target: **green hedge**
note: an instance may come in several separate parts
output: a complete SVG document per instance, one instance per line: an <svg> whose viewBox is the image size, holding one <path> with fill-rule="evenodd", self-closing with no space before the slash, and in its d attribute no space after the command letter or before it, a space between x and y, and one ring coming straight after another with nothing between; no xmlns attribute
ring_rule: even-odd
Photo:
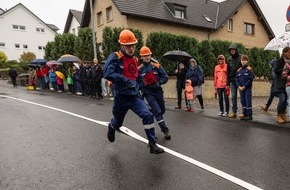
<svg viewBox="0 0 290 190"><path fill-rule="evenodd" d="M228 47L234 42L218 40L205 40L200 42L196 39L182 35L174 35L169 33L159 32L153 32L148 35L146 42L146 45L150 48L153 53L153 57L157 59L163 66L169 75L173 74L173 70L177 63L166 59L162 56L167 52L173 50L180 50L188 52L202 67L204 71L206 77L213 77L214 68L217 63L216 59L218 55L223 54L227 59L230 55L228 49ZM238 50L240 54L247 54L249 57L249 65L252 67L256 77L270 79L271 77L271 69L268 63L275 57L279 57L279 51L266 51L261 48L254 47L250 49L246 49L244 45L240 43L236 43ZM123 28L114 28L106 27L103 34L103 38L104 60L113 51L115 51L120 48L118 41L119 34ZM143 44L141 32L138 30L132 30L136 35L140 43L137 44L136 51L135 55L139 57L139 51Z"/></svg>

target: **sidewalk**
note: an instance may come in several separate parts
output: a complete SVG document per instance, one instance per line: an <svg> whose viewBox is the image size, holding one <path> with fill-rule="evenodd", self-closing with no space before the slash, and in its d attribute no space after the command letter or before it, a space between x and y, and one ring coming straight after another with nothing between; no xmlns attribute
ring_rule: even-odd
<svg viewBox="0 0 290 190"><path fill-rule="evenodd" d="M286 128L290 128L290 123L282 124L278 124L276 121L276 111L278 100L278 98L274 98L274 99L267 113L266 113L262 110L261 109L261 105L265 104L267 102L268 98L269 97L253 97L252 99L253 115L253 120L251 121L246 121L250 123L256 122L261 123L263 123L269 125ZM193 108L194 106L194 110L193 114L198 114L205 117L215 118L219 118L221 120L226 120L234 122L243 122L245 121L240 121L238 118L234 119L229 119L231 118L216 116L219 112L219 110L218 99L204 99L204 110L200 109L200 107L197 98L196 100L195 98ZM175 110L177 100L175 99L165 99L166 108L168 109ZM241 106L239 98L238 99L238 109L239 107L238 114L242 113L241 112ZM183 99L183 105L182 109L177 111L185 112L184 107L185 104ZM110 100L110 97L105 97L104 100ZM23 87L24 90L27 90L27 87ZM4 80L0 80L1 82L5 83ZM231 104L231 98L230 100L230 106ZM42 90L38 90L36 91L40 91ZM231 112L231 107L230 110Z"/></svg>
<svg viewBox="0 0 290 190"><path fill-rule="evenodd" d="M267 101L268 97L253 97L252 101L253 113L253 120L251 121L245 121L250 123L253 122L263 123L269 125L286 128L290 128L290 123L282 124L278 124L276 121L276 111L278 100L278 98L274 98L274 99L267 113L265 112L261 109L261 105L264 105ZM218 99L205 99L204 102L204 110L200 109L200 107L197 99L195 99L194 102L194 110L193 114L198 114L205 117L215 118L219 118L222 120L226 120L235 122L237 121L242 122L246 122L244 121L240 121L239 118L233 119L226 117L221 117L216 115L220 112L219 111ZM167 110L168 109L173 109L173 111L175 106L176 108L176 102L178 102L174 99L166 99L165 101ZM241 112L241 106L239 98L238 99L238 116ZM184 111L185 113L185 104L183 100L183 102L182 109L178 111ZM231 98L230 100L230 106L231 104ZM230 113L231 111L231 106L230 108Z"/></svg>

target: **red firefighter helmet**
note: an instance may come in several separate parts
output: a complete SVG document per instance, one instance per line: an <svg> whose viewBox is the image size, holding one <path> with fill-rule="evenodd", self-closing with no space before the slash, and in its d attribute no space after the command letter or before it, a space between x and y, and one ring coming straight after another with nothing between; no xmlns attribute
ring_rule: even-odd
<svg viewBox="0 0 290 190"><path fill-rule="evenodd" d="M140 56L142 56L151 55L152 53L150 49L146 46L143 46L140 50Z"/></svg>
<svg viewBox="0 0 290 190"><path fill-rule="evenodd" d="M122 45L132 45L137 43L138 41L133 33L134 32L132 32L129 30L125 29L120 33L118 42Z"/></svg>

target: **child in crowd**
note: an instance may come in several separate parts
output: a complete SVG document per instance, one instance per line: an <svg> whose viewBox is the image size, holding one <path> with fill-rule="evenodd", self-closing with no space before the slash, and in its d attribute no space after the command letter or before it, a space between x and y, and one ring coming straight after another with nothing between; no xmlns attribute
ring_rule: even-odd
<svg viewBox="0 0 290 190"><path fill-rule="evenodd" d="M35 88L35 82L34 77L32 77L30 76L28 80L27 85L29 90L34 90Z"/></svg>
<svg viewBox="0 0 290 190"><path fill-rule="evenodd" d="M55 71L56 75L56 81L58 88L58 92L63 92L64 90L64 84L63 83L64 77L63 73L59 71Z"/></svg>
<svg viewBox="0 0 290 190"><path fill-rule="evenodd" d="M186 111L188 111L193 112L194 110L193 111L193 107L192 103L193 105L194 91L192 85L192 83L190 79L186 80L185 88L184 92L186 97L187 104Z"/></svg>
<svg viewBox="0 0 290 190"><path fill-rule="evenodd" d="M54 69L51 69L49 72L48 76L49 78L50 84L51 82L51 86L50 90L54 91L57 90L56 77L56 75Z"/></svg>
<svg viewBox="0 0 290 190"><path fill-rule="evenodd" d="M68 70L68 74L66 80L66 82L68 86L68 92L69 90L68 94L74 94L74 86L72 73L73 71L73 66L70 66Z"/></svg>
<svg viewBox="0 0 290 190"><path fill-rule="evenodd" d="M229 86L227 78L227 64L226 64L224 55L219 55L217 59L217 64L219 64L215 66L214 73L214 84L215 92L218 96L219 100L219 107L220 111L217 116L221 116L228 117L229 111L229 98L228 98L230 90L229 91ZM224 105L223 100L225 103L225 113L224 110Z"/></svg>
<svg viewBox="0 0 290 190"><path fill-rule="evenodd" d="M240 120L248 121L253 119L252 116L252 85L254 76L252 70L250 66L248 66L248 61L249 59L247 55L242 55L241 57L241 61L242 67L241 67L237 70L236 79L236 85L238 86L240 93L240 97L242 108L243 113L244 117L240 118Z"/></svg>

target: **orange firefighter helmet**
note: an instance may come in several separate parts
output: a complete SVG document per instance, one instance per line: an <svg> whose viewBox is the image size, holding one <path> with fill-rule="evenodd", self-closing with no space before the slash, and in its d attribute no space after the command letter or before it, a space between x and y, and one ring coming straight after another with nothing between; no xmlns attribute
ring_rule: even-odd
<svg viewBox="0 0 290 190"><path fill-rule="evenodd" d="M150 49L146 46L143 46L140 50L140 56L142 56L151 55L152 53Z"/></svg>
<svg viewBox="0 0 290 190"><path fill-rule="evenodd" d="M135 36L134 33L129 30L125 29L120 33L118 42L122 45L132 45L137 43L138 41Z"/></svg>

